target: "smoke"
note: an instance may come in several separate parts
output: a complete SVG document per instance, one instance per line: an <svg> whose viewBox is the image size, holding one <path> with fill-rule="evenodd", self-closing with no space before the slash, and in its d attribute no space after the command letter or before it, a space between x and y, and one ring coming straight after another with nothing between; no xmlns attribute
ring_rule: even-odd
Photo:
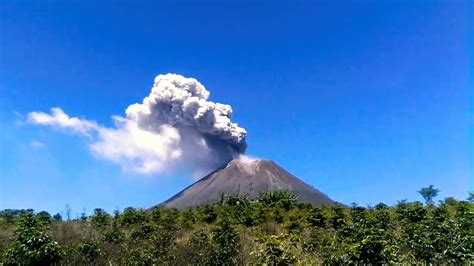
<svg viewBox="0 0 474 266"><path fill-rule="evenodd" d="M234 159L236 159L245 164L250 164L261 159L254 157L242 154L241 154L239 155Z"/></svg>
<svg viewBox="0 0 474 266"><path fill-rule="evenodd" d="M59 108L51 108L51 114L40 112L32 112L28 114L28 123L49 126L91 138L90 149L94 155L111 161L122 166L124 170L147 174L166 173L181 171L195 172L203 172L211 170L246 152L246 130L231 121L232 109L229 105L212 102L208 100L210 94L203 85L195 79L173 74L157 75L150 93L142 102L130 105L125 112L125 117L113 116L114 127L105 127L93 121L69 116Z"/></svg>

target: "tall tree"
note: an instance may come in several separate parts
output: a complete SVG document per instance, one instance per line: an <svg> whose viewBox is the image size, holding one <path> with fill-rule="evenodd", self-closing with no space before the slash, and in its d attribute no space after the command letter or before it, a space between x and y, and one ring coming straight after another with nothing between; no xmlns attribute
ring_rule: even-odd
<svg viewBox="0 0 474 266"><path fill-rule="evenodd" d="M425 200L426 204L430 204L429 205L433 204L433 199L438 195L439 191L440 190L433 187L435 186L431 185L429 187L421 188L421 190L417 192L420 193Z"/></svg>

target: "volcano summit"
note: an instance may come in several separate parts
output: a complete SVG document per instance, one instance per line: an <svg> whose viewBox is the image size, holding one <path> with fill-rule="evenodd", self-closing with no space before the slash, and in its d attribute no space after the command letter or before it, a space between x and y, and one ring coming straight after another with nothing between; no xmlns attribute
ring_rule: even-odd
<svg viewBox="0 0 474 266"><path fill-rule="evenodd" d="M250 199L256 199L261 193L279 190L288 190L294 193L297 197L299 202L317 204L331 204L335 202L326 195L294 176L272 161L270 160L250 160L234 159L222 167L207 175L164 202L163 206L181 209L189 207L193 207L217 202L221 199L222 195L243 195Z"/></svg>

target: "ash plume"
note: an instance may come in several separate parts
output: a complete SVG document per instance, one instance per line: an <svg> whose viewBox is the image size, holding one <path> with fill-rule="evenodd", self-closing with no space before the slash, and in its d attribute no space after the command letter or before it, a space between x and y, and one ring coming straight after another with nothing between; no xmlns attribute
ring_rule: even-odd
<svg viewBox="0 0 474 266"><path fill-rule="evenodd" d="M49 126L91 138L90 149L93 154L121 165L123 169L147 174L186 171L200 173L211 170L234 158L244 154L246 149L246 130L231 121L232 109L230 105L222 104L209 101L210 92L200 83L196 79L188 78L175 74L157 75L150 93L142 102L130 105L125 112L125 117L113 116L115 127L106 127L92 121L76 117L71 117L59 108L52 108L51 114L40 112L32 112L28 114L28 123Z"/></svg>
<svg viewBox="0 0 474 266"><path fill-rule="evenodd" d="M211 141L221 141L227 143L231 149L238 153L244 153L246 149L246 141L245 143L246 130L231 122L232 109L230 105L215 103L208 100L210 94L201 83L192 78L184 78L183 76L174 74L168 74L166 75L160 75L155 78L154 85L149 96L144 99L142 104L134 104L128 107L126 111L127 118L136 122L138 126L147 129L153 130L163 124L168 124L177 128L188 128L193 129L200 133Z"/></svg>

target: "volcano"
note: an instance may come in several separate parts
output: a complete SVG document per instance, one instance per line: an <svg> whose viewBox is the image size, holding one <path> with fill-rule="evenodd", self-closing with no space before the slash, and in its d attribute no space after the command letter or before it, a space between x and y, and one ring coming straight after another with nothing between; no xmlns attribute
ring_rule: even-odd
<svg viewBox="0 0 474 266"><path fill-rule="evenodd" d="M277 164L270 160L244 160L234 159L222 167L209 174L162 203L162 206L181 209L219 202L223 195L240 195L245 196L249 199L255 199L262 193L280 190L289 190L295 194L299 202L315 204L331 204L335 203L332 199L288 172Z"/></svg>

